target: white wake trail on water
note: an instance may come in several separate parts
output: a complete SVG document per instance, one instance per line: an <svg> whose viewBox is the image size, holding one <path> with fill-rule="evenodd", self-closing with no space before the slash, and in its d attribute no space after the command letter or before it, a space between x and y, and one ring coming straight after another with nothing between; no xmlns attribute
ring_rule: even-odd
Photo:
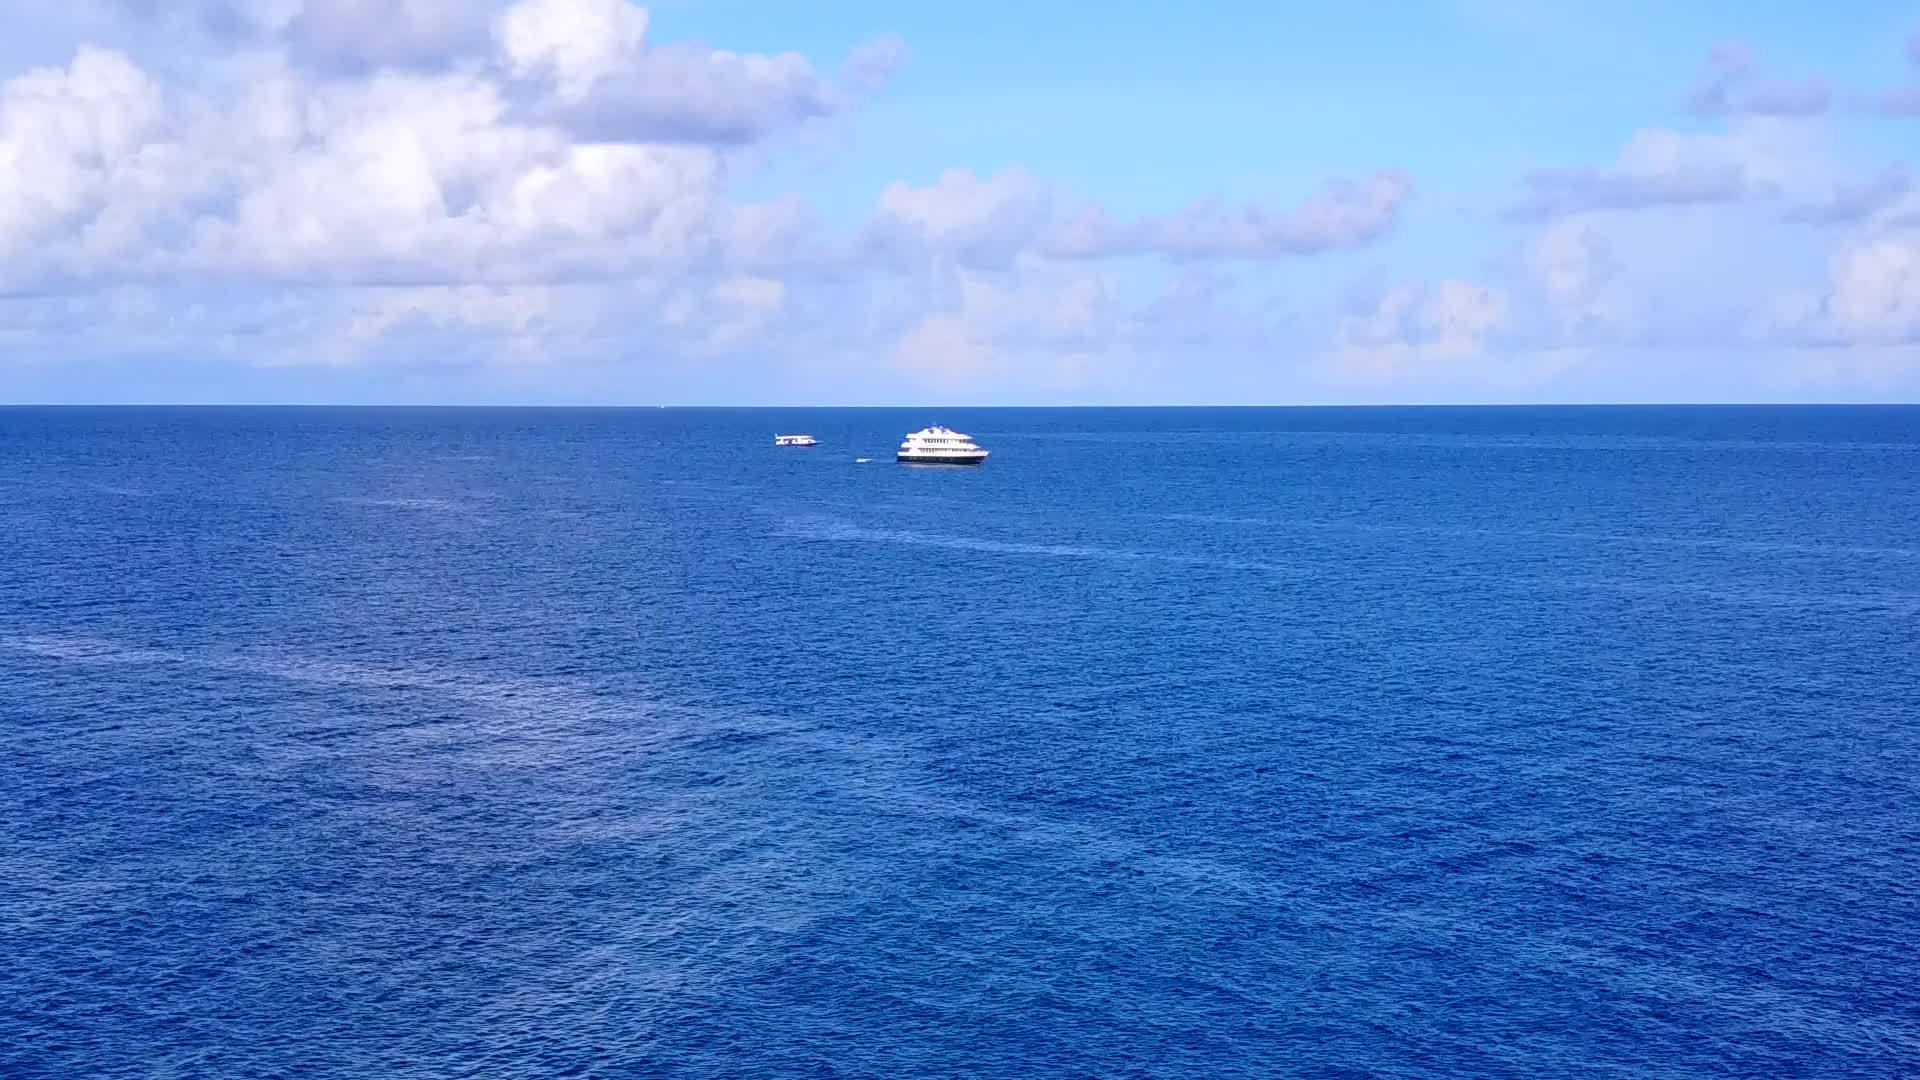
<svg viewBox="0 0 1920 1080"><path fill-rule="evenodd" d="M785 538L825 542L892 544L941 548L998 555L1103 561L1121 563L1158 563L1210 569L1298 576L1302 572L1296 567L1261 561L1071 544L1056 544L1008 541L860 526L845 518L823 515L803 515L783 518L778 535Z"/></svg>

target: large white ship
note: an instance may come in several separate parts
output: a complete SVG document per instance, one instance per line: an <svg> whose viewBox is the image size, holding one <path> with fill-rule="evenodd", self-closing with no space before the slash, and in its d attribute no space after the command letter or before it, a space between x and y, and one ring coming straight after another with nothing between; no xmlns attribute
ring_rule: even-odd
<svg viewBox="0 0 1920 1080"><path fill-rule="evenodd" d="M907 435L898 449L895 461L903 463L964 465L978 465L985 461L990 452L973 442L971 436L937 425Z"/></svg>

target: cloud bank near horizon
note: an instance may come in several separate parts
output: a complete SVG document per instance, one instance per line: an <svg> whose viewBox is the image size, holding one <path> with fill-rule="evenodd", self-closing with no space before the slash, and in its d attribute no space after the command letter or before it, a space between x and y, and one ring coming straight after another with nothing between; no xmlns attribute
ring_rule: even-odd
<svg viewBox="0 0 1920 1080"><path fill-rule="evenodd" d="M857 219L766 183L783 162L836 153L911 67L915 43L881 26L838 56L732 50L658 37L657 19L628 0L410 0L379 5L363 0L95 0L64 59L0 75L0 378L57 386L60 372L113 364L261 372L348 372L363 387L392 376L417 396L645 397L669 388L711 400L815 399L1144 400L1551 398L1662 375L1678 357L1720 358L1694 390L1734 397L1768 379L1780 394L1900 395L1920 383L1920 202L1904 160L1863 169L1838 153L1831 130L1842 93L1817 74L1776 75L1738 42L1714 47L1674 123L1624 132L1610 159L1536 166L1484 197L1486 212L1438 204L1413 157L1377 161L1367 172L1274 176L1269 198L1232 199L1202 185L1156 209L1121 208L1024 167L951 162L873 184ZM1484 245L1437 274L1429 251L1395 269L1423 227L1463 214ZM1855 93L1901 124L1900 89Z"/></svg>

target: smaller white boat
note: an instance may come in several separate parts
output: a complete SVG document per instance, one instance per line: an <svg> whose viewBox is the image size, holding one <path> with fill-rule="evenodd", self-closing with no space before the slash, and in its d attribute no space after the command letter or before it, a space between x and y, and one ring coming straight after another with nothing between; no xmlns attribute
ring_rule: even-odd
<svg viewBox="0 0 1920 1080"><path fill-rule="evenodd" d="M819 442L815 437L805 434L778 434L775 438L775 446L808 447L816 446Z"/></svg>

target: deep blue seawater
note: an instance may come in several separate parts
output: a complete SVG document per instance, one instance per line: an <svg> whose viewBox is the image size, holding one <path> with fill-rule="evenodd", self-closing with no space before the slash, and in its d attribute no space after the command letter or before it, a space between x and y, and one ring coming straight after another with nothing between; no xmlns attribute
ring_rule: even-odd
<svg viewBox="0 0 1920 1080"><path fill-rule="evenodd" d="M1920 408L1604 408L982 411L0 409L0 1077L1450 1077L1920 1077ZM935 420L972 432L995 453L979 470L894 466L898 436ZM820 449L774 450L783 430L812 431Z"/></svg>

